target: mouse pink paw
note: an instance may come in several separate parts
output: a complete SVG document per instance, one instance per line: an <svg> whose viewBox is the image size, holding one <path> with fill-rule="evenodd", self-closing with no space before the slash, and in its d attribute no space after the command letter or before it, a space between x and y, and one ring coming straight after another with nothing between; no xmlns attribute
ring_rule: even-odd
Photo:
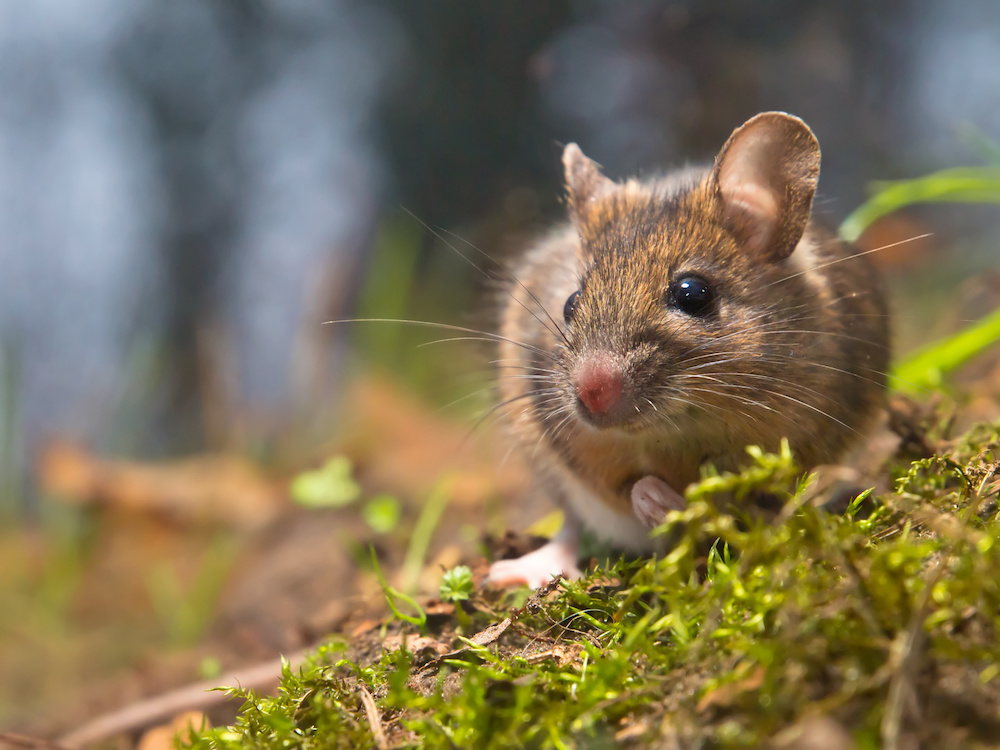
<svg viewBox="0 0 1000 750"><path fill-rule="evenodd" d="M668 511L684 511L688 506L683 496L678 493L661 479L655 476L646 476L636 482L631 491L631 496L633 511L638 519L644 524L651 528L656 526L663 522Z"/></svg>
<svg viewBox="0 0 1000 750"><path fill-rule="evenodd" d="M503 586L523 584L531 588L537 588L548 583L555 575L561 575L568 579L574 580L583 576L577 565L577 549L575 544L568 544L565 540L554 539L538 549L519 558L494 562L490 567L486 582L496 586Z"/></svg>

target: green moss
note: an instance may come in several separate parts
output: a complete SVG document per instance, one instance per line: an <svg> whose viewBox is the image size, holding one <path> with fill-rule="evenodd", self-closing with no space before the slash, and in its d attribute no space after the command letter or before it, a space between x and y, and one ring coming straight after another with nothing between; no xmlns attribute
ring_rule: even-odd
<svg viewBox="0 0 1000 750"><path fill-rule="evenodd" d="M407 651L385 652L377 662L344 659L344 645L322 649L299 672L286 671L278 697L249 696L236 725L202 733L192 747L361 747L373 745L372 724L361 703L362 684L375 698L389 746L592 748L627 742L640 746L757 747L808 716L831 716L863 747L882 747L909 735L928 746L988 747L1000 733L1000 526L996 509L1000 427L982 424L935 458L896 465L896 492L872 496L865 516L856 502L842 516L816 509L788 454L774 456L753 452L749 469L738 475L710 475L688 493L690 508L668 520L681 539L673 552L658 560L621 561L581 582L563 583L549 595L533 596L499 625L500 637L459 638L452 621L429 633L454 650L429 661ZM763 490L790 498L776 522L737 518L717 510L710 500L719 489L733 496ZM473 597L473 632L498 623L496 615L516 594L484 591Z"/></svg>

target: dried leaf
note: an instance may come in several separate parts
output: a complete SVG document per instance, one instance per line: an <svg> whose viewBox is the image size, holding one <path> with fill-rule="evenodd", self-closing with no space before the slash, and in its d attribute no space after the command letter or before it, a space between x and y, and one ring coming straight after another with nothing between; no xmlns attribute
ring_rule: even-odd
<svg viewBox="0 0 1000 750"><path fill-rule="evenodd" d="M181 713L167 724L152 728L143 734L137 746L137 750L175 750L178 734L183 740L193 730L200 730L211 726L206 716L200 711L195 710Z"/></svg>
<svg viewBox="0 0 1000 750"><path fill-rule="evenodd" d="M98 505L121 509L168 514L180 520L198 523L219 523L242 527L257 527L265 524L278 515L287 505L283 483L269 478L253 464L239 456L218 454L161 462L135 462L101 459L76 446L63 442L52 442L42 451L37 470L38 480L45 492L69 502Z"/></svg>
<svg viewBox="0 0 1000 750"><path fill-rule="evenodd" d="M406 650L414 654L419 654L429 651L438 656L442 656L452 651L450 645L431 637L417 636L404 636L404 634L395 634L387 637L383 642L383 649L387 651L397 651L405 645Z"/></svg>
<svg viewBox="0 0 1000 750"><path fill-rule="evenodd" d="M762 667L757 667L745 678L732 682L725 683L703 695L697 705L697 710L701 713L711 707L726 707L732 705L741 694L759 689L763 683L766 670Z"/></svg>

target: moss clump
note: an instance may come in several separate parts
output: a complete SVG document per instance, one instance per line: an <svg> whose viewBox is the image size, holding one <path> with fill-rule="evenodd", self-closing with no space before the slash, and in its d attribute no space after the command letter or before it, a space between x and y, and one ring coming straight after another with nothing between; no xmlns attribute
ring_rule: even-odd
<svg viewBox="0 0 1000 750"><path fill-rule="evenodd" d="M842 515L819 510L810 499L817 494L808 481L801 481L789 455L751 454L751 465L740 475L710 476L688 492L689 509L668 519L680 542L662 559L613 563L580 582L555 584L502 617L516 593L476 592L462 616L429 626L422 638L414 626L393 624L411 645L367 660L348 642L325 646L299 672L286 671L277 697L249 696L234 727L208 729L191 741L194 748L503 747L602 747L622 744L656 747L800 747L817 731L841 747L991 747L1000 733L1000 523L997 506L1000 425L980 425L930 458L893 466L894 490L854 502ZM715 508L709 500L720 489L728 493L781 492L788 499L776 521L738 519Z"/></svg>

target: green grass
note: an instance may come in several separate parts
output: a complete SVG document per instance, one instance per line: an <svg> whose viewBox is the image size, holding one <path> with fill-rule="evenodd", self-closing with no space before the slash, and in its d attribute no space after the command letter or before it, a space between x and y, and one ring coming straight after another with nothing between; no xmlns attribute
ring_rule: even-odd
<svg viewBox="0 0 1000 750"><path fill-rule="evenodd" d="M991 166L987 167L962 167L943 170L915 179L875 183L875 195L849 215L842 224L839 235L850 242L856 242L866 228L877 219L911 205L919 203L944 202L977 203L1000 203L1000 167Z"/></svg>
<svg viewBox="0 0 1000 750"><path fill-rule="evenodd" d="M523 608L508 609L517 593L481 591L470 599L471 622L451 619L426 630L452 651L437 660L406 651L384 652L381 659L352 661L353 645L334 640L297 671L286 670L277 697L240 694L247 700L235 726L204 731L190 745L195 748L341 748L374 746L374 734L360 697L365 690L374 697L389 746L607 748L626 737L639 744L688 747L758 747L807 717L828 716L847 728L860 748L896 746L907 734L931 747L989 747L1000 734L1000 519L996 510L1000 425L981 425L934 458L894 463L895 491L876 495L838 515L814 507L812 484L802 480L789 455L753 454L744 473L710 477L688 490L689 509L668 520L683 531L678 545L665 558L616 563L547 597L531 597ZM717 510L711 499L720 490L731 496L755 490L783 493L788 499L777 523L741 518ZM469 637L500 622L501 637ZM413 639L421 634L415 625L393 625ZM910 713L910 694L922 710Z"/></svg>
<svg viewBox="0 0 1000 750"><path fill-rule="evenodd" d="M1000 342L1000 308L980 320L971 324L954 335L937 342L933 342L911 353L894 367L890 379L890 387L894 390L916 394L940 388L944 385L944 376Z"/></svg>
<svg viewBox="0 0 1000 750"><path fill-rule="evenodd" d="M1000 204L1000 167L993 164L983 167L962 167L943 170L915 179L876 183L873 195L846 218L840 228L840 237L849 242L856 242L870 225L882 217L916 204L935 202L987 203ZM896 362L890 377L891 389L913 394L927 393L942 386L946 375L1000 342L1000 309L973 323L962 330L940 341L930 343ZM993 159L1000 151L995 145L977 135L977 145Z"/></svg>

